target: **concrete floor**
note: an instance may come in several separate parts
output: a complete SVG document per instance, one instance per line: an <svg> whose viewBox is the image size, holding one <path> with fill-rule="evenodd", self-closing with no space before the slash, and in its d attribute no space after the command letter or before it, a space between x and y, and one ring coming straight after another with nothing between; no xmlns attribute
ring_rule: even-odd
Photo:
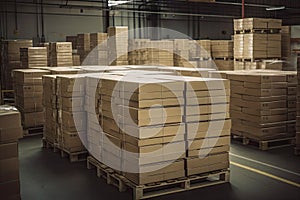
<svg viewBox="0 0 300 200"><path fill-rule="evenodd" d="M300 184L300 157L294 156L292 147L273 150L265 152L233 143L231 149L231 161L235 164L231 164L231 179L230 183L205 188L156 198L157 199L191 199L212 200L216 199L235 200L262 200L266 199L279 200L300 200L300 188L291 184ZM132 199L130 192L121 193L114 187L106 184L104 180L96 177L95 171L87 169L85 162L71 164L68 159L62 159L59 154L42 148L41 137L30 137L32 138L21 139L19 147L21 186L21 194L23 200L71 200L128 199ZM277 176L292 182L287 183L277 180ZM272 178L268 176L259 174L258 170L269 173Z"/></svg>

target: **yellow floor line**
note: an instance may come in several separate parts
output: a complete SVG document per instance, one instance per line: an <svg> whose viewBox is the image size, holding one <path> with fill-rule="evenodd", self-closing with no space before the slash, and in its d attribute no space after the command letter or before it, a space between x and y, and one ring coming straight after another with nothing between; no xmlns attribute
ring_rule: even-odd
<svg viewBox="0 0 300 200"><path fill-rule="evenodd" d="M299 188L300 188L300 184L283 178L267 173L266 172L255 169L241 164L233 162L230 162L231 164L244 169L260 174L271 178L288 184L291 185L295 186Z"/></svg>

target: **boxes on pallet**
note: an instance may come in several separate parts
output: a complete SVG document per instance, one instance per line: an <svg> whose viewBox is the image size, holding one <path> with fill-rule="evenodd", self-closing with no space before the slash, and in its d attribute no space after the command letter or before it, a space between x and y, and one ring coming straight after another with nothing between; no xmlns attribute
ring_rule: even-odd
<svg viewBox="0 0 300 200"><path fill-rule="evenodd" d="M57 75L56 79L57 86L58 118L59 129L58 136L58 142L60 147L65 150L71 153L76 152L84 151L85 149L81 141L86 139L86 114L84 110L85 88L85 80L84 75Z"/></svg>
<svg viewBox="0 0 300 200"><path fill-rule="evenodd" d="M148 46L148 42L150 42L150 40L148 39L130 39L129 42L129 49L128 60L130 65L143 65L147 64L148 56L148 49L147 51Z"/></svg>
<svg viewBox="0 0 300 200"><path fill-rule="evenodd" d="M174 42L174 66L184 67L188 67L193 68L191 67L196 67L198 66L193 66L189 61L189 40L185 39L175 39Z"/></svg>
<svg viewBox="0 0 300 200"><path fill-rule="evenodd" d="M288 124L292 123L287 115L288 109L288 88L287 90L288 82L288 77L293 74L285 74L274 71L252 71L248 72L237 72L228 75L231 82L231 106L232 128L233 133L237 132L251 139L259 140L265 140L290 137L294 135L294 133L288 131Z"/></svg>
<svg viewBox="0 0 300 200"><path fill-rule="evenodd" d="M128 27L126 26L117 26L115 27L108 27L108 31L107 29L108 35L108 59L109 65L127 65L128 63Z"/></svg>
<svg viewBox="0 0 300 200"><path fill-rule="evenodd" d="M212 57L212 45L211 40L198 40L196 41L197 45L197 53L196 57L204 58L208 58Z"/></svg>
<svg viewBox="0 0 300 200"><path fill-rule="evenodd" d="M21 68L25 68L42 67L47 67L48 62L47 59L47 48L45 47L29 47L27 48L22 48L21 47L20 52Z"/></svg>
<svg viewBox="0 0 300 200"><path fill-rule="evenodd" d="M215 64L218 70L238 70L239 68L240 67L235 67L234 62L236 62L232 59L225 60L219 59L214 59L213 61Z"/></svg>
<svg viewBox="0 0 300 200"><path fill-rule="evenodd" d="M72 54L72 43L70 42L58 42L54 43L50 43L49 46L50 61L50 66L54 67L61 66L71 66L73 65Z"/></svg>
<svg viewBox="0 0 300 200"><path fill-rule="evenodd" d="M22 124L24 128L29 128L43 126L44 122L44 118L43 113L44 109L42 105L42 97L43 91L42 80L42 76L45 75L50 74L50 72L46 70L32 69L21 69L13 71L14 86L16 93L16 107L20 110L22 118Z"/></svg>
<svg viewBox="0 0 300 200"><path fill-rule="evenodd" d="M173 55L174 49L174 45L173 41L165 40L161 40L159 41L150 41L148 44L148 63L146 63L152 65L169 66L173 66L174 64L174 53Z"/></svg>
<svg viewBox="0 0 300 200"><path fill-rule="evenodd" d="M235 35L234 36L234 58L239 59L243 58L244 52L244 34L237 34Z"/></svg>
<svg viewBox="0 0 300 200"><path fill-rule="evenodd" d="M212 57L215 58L233 58L233 41L231 40L213 40L211 41L211 45Z"/></svg>
<svg viewBox="0 0 300 200"><path fill-rule="evenodd" d="M81 64L80 59L80 55L74 54L72 54L72 60L73 66L80 66Z"/></svg>
<svg viewBox="0 0 300 200"><path fill-rule="evenodd" d="M267 57L270 58L280 58L281 56L281 43L282 43L281 39L281 35L280 33L278 34L267 34Z"/></svg>
<svg viewBox="0 0 300 200"><path fill-rule="evenodd" d="M243 47L243 58L246 59L252 59L263 58L267 58L267 46L268 42L267 38L267 34L259 34L252 33L248 34L244 34L243 40L244 38Z"/></svg>
<svg viewBox="0 0 300 200"><path fill-rule="evenodd" d="M15 69L19 69L21 67L20 60L20 48L23 48L32 47L32 40L1 40L0 45L1 43L1 51L0 49L1 55L0 60L1 68L1 83L2 89L7 90L12 90L13 88L13 81L11 76L11 72Z"/></svg>
<svg viewBox="0 0 300 200"><path fill-rule="evenodd" d="M20 114L15 107L8 106L2 105L4 106L0 106L0 124L1 128L0 133L0 167L1 171L0 178L0 194L2 198L7 199L14 199L12 198L20 199L20 190L19 171L18 148L18 141L23 135L23 131L21 125L21 119Z"/></svg>
<svg viewBox="0 0 300 200"><path fill-rule="evenodd" d="M287 58L291 56L291 27L289 26L282 26L281 37L282 40L281 45L281 53L282 53L281 57L283 58Z"/></svg>

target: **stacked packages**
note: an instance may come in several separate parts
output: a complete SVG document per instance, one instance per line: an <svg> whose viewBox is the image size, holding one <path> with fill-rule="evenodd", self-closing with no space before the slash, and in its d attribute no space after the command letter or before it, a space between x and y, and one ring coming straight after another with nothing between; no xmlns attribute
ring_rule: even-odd
<svg viewBox="0 0 300 200"><path fill-rule="evenodd" d="M22 133L23 135L21 124L20 113L13 107L4 106L0 106L0 153L1 151L0 158L0 167L1 171L0 176L0 195L2 199L21 199L20 194L19 167L18 150L18 139L22 137Z"/></svg>
<svg viewBox="0 0 300 200"><path fill-rule="evenodd" d="M23 48L32 47L32 40L5 40L1 41L1 51L0 49L1 55L1 84L2 89L8 90L12 90L13 88L13 82L11 76L11 72L15 69L19 69L20 67L20 48Z"/></svg>
<svg viewBox="0 0 300 200"><path fill-rule="evenodd" d="M50 43L49 46L49 55L50 59L49 61L49 65L53 67L71 66L73 65L72 54L72 43L70 42L57 42L55 43Z"/></svg>
<svg viewBox="0 0 300 200"><path fill-rule="evenodd" d="M108 64L108 57L107 46L107 42L108 36L107 38L107 33L91 33L90 36L90 45L91 55L89 58L90 60L89 64L94 64L102 66L107 66Z"/></svg>
<svg viewBox="0 0 300 200"><path fill-rule="evenodd" d="M220 70L234 70L233 51L233 41L231 40L212 40L211 43L212 52L212 56L216 65L216 67Z"/></svg>
<svg viewBox="0 0 300 200"><path fill-rule="evenodd" d="M80 62L82 63L85 59L88 54L89 54L91 49L90 48L90 34L88 33L84 33L82 34L78 34L77 37L77 52L80 56Z"/></svg>
<svg viewBox="0 0 300 200"><path fill-rule="evenodd" d="M47 67L48 62L47 59L47 48L45 47L29 47L27 48L22 48L21 47L20 52L21 68L26 68L43 67Z"/></svg>
<svg viewBox="0 0 300 200"><path fill-rule="evenodd" d="M19 110L21 112L23 128L27 129L28 128L39 127L44 125L44 108L42 104L43 85L42 84L42 76L50 73L46 70L32 69L20 69L13 71L14 84L15 92L16 106Z"/></svg>

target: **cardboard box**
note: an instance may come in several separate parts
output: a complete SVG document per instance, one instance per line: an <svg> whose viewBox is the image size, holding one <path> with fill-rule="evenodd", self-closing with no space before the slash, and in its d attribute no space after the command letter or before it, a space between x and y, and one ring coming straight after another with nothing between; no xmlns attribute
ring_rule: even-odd
<svg viewBox="0 0 300 200"><path fill-rule="evenodd" d="M45 122L44 116L44 112L34 112L30 113L22 113L22 124L24 128L28 128L33 127L43 126Z"/></svg>
<svg viewBox="0 0 300 200"><path fill-rule="evenodd" d="M3 160L15 157L18 157L18 145L15 141L14 143L0 144L0 160Z"/></svg>
<svg viewBox="0 0 300 200"><path fill-rule="evenodd" d="M19 162L18 157L14 157L12 158L4 159L0 160L0 183L6 182L14 180L18 180L19 178Z"/></svg>
<svg viewBox="0 0 300 200"><path fill-rule="evenodd" d="M0 196L5 199L14 200L19 200L21 199L20 194L20 184L19 180L13 180L8 182L2 183L0 183Z"/></svg>

